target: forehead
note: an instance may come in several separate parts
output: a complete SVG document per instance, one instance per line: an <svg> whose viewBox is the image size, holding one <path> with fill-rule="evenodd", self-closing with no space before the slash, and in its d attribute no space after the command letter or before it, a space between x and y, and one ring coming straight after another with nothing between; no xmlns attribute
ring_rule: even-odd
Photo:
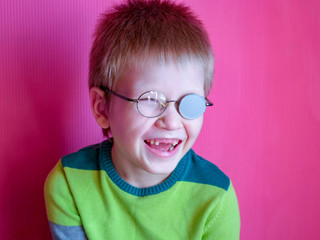
<svg viewBox="0 0 320 240"><path fill-rule="evenodd" d="M189 61L185 60L181 61L175 61L171 59L168 61L151 61L143 63L135 63L127 64L126 68L123 69L122 73L117 82L115 90L120 91L124 94L128 94L135 95L140 94L145 91L152 90L160 91L168 95L169 94L173 95L172 92L176 92L178 94L194 93L203 94L204 90L204 85L205 75L203 66L196 61Z"/></svg>

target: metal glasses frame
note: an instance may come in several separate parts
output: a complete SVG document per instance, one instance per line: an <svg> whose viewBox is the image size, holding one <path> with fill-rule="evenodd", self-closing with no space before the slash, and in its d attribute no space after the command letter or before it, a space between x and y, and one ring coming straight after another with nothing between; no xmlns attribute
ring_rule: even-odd
<svg viewBox="0 0 320 240"><path fill-rule="evenodd" d="M100 87L101 90L105 91L106 94L110 93L124 100L137 103L137 109L140 114L145 117L150 118L154 118L159 116L163 114L165 111L169 103L173 102L174 103L178 106L180 102L186 95L177 100L166 100L165 104L163 105L164 109L161 113L155 116L149 117L151 116L146 116L140 112L138 107L138 103L141 99L139 98L146 93L154 91L155 92L157 92L158 91L150 90L143 93L136 99L129 98L118 93L112 90L107 87ZM208 98L204 97L204 98L206 101L206 106L213 106L213 104ZM180 115L181 115L179 111L178 111Z"/></svg>

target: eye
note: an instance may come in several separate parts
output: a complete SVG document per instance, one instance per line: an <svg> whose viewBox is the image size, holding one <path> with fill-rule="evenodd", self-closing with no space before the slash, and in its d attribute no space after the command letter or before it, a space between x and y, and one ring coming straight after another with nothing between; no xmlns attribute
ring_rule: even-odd
<svg viewBox="0 0 320 240"><path fill-rule="evenodd" d="M138 99L137 107L139 112L144 116L149 117L156 117L162 114L164 110L165 110L167 105L165 96L162 94L158 92L154 91L150 91L143 93Z"/></svg>

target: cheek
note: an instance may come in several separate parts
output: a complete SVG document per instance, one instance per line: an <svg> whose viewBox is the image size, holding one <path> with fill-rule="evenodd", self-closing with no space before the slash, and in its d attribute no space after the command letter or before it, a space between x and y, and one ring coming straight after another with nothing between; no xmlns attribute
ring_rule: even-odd
<svg viewBox="0 0 320 240"><path fill-rule="evenodd" d="M112 134L128 139L133 139L142 135L150 129L154 125L154 120L144 117L137 111L136 107L133 103L132 106L124 106L117 111L115 108L111 111L110 120L110 127Z"/></svg>
<svg viewBox="0 0 320 240"><path fill-rule="evenodd" d="M194 141L197 138L201 130L203 122L203 117L201 117L199 118L186 123L186 127L189 138L195 138Z"/></svg>
<svg viewBox="0 0 320 240"><path fill-rule="evenodd" d="M137 114L139 114L136 109L136 105L135 103L127 102L121 99L114 99L110 101L110 102L108 115L111 123L111 125L115 126L115 127L119 125L125 128L126 124L129 124L134 121L132 120L137 117Z"/></svg>

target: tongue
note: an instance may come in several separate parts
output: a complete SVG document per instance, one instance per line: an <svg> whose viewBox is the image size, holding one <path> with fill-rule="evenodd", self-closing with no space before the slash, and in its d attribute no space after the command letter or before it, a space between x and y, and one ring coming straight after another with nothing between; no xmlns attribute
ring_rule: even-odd
<svg viewBox="0 0 320 240"><path fill-rule="evenodd" d="M172 145L173 144L167 143L159 143L159 145L152 144L148 144L149 146L157 150L162 151L169 151L171 149Z"/></svg>

